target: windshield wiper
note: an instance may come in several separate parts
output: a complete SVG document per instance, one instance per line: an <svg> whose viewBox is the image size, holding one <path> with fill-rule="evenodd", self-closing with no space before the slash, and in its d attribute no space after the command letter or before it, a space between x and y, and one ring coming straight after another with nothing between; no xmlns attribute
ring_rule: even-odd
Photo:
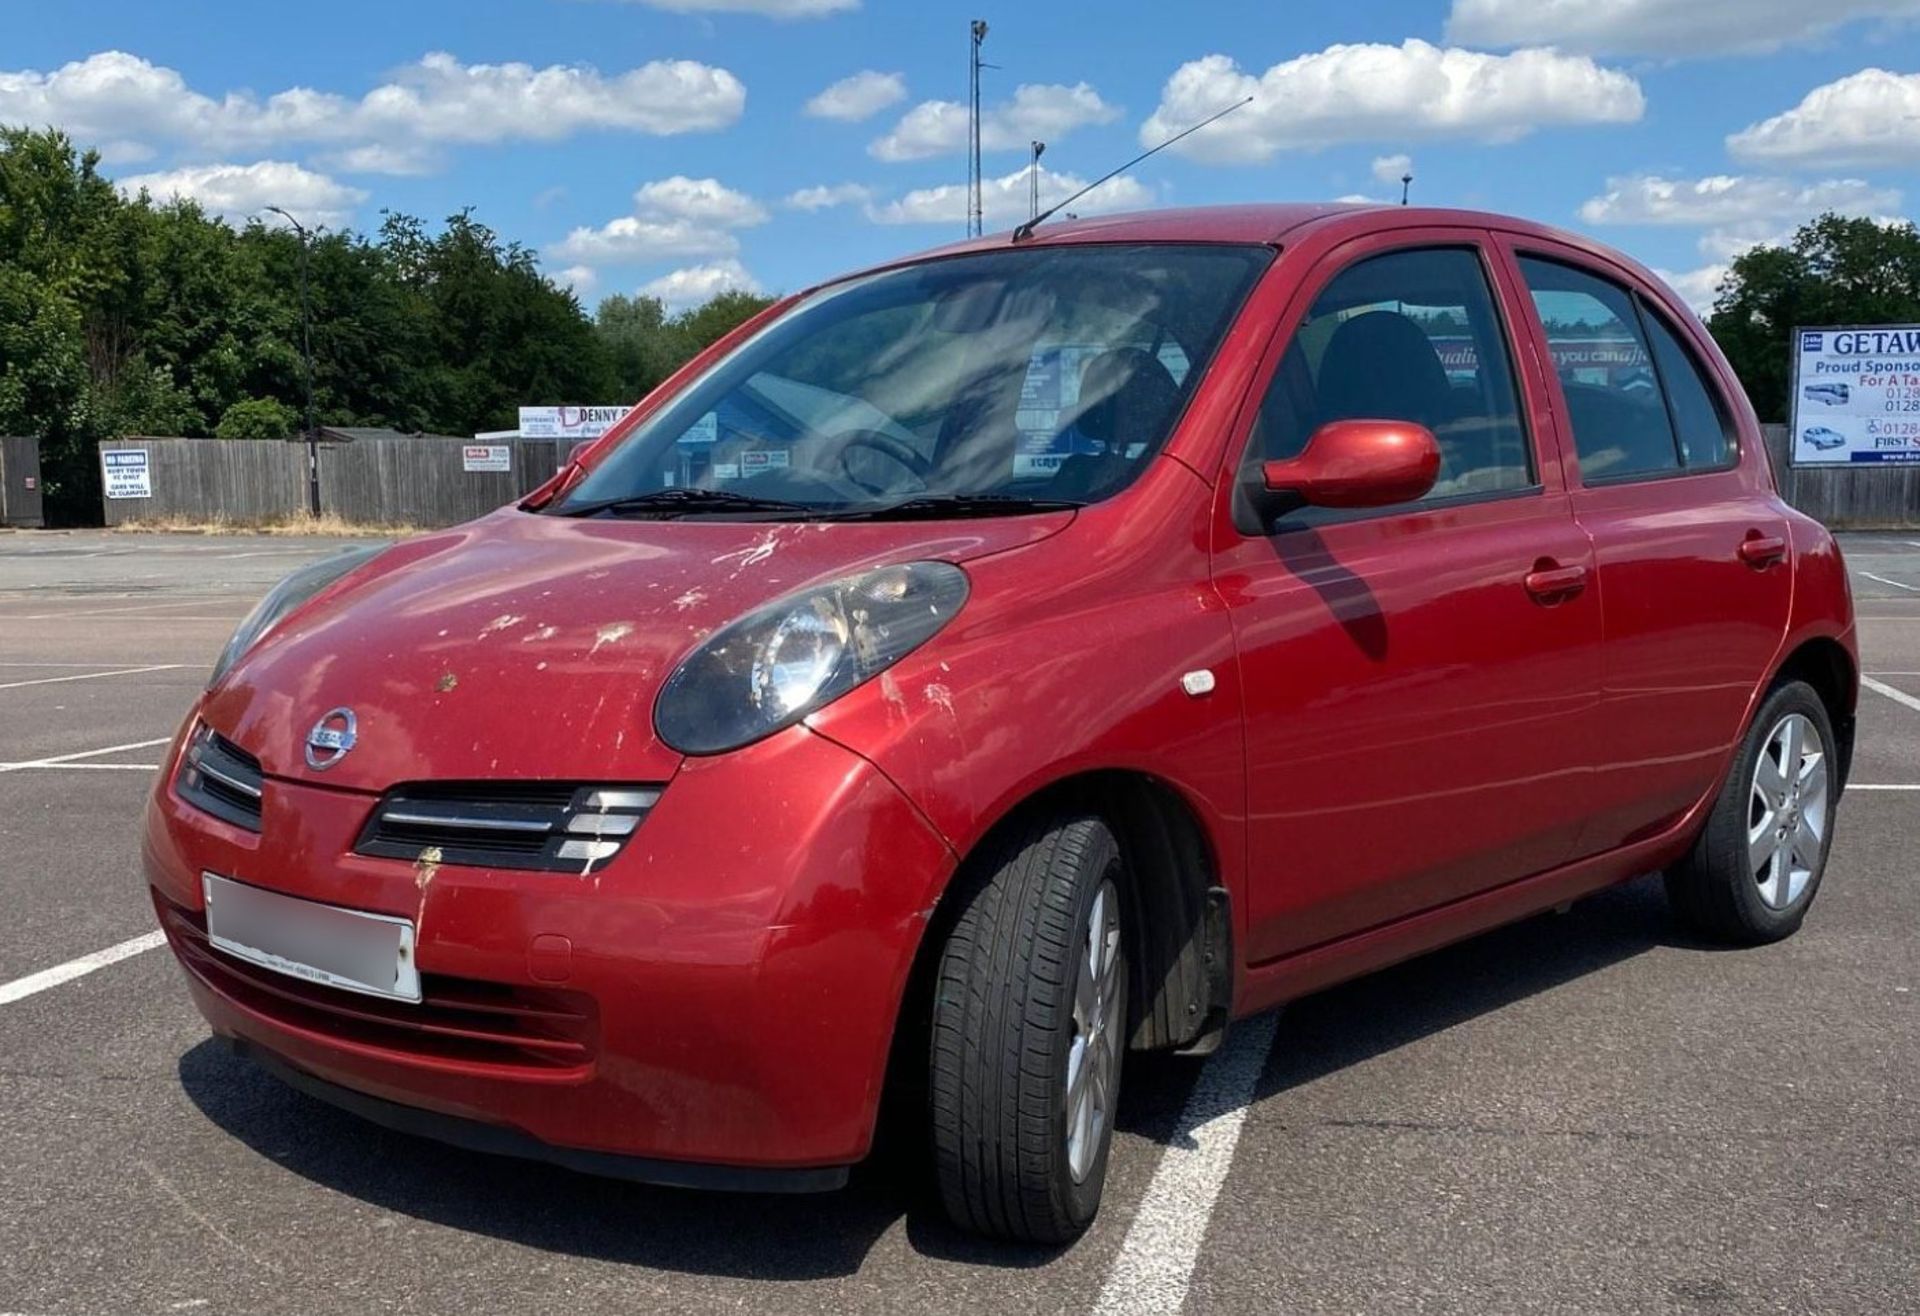
<svg viewBox="0 0 1920 1316"><path fill-rule="evenodd" d="M936 519L1000 516L1071 510L1086 506L1083 501L1002 494L978 493L923 495L892 503L823 513L820 519L838 521Z"/></svg>
<svg viewBox="0 0 1920 1316"><path fill-rule="evenodd" d="M588 517L604 513L625 514L653 514L664 517L709 511L732 512L786 512L806 514L810 518L820 512L817 506L715 489L673 487L650 492L603 499L561 508L554 515L570 517Z"/></svg>

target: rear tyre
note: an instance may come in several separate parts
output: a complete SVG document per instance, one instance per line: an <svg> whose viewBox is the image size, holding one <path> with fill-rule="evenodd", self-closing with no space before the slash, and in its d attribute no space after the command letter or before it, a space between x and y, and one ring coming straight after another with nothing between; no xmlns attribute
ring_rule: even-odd
<svg viewBox="0 0 1920 1316"><path fill-rule="evenodd" d="M1099 1209L1120 1083L1126 1004L1120 849L1104 822L1085 816L1044 818L1011 833L982 858L979 883L966 893L937 965L931 1017L929 1111L937 1182L945 1210L957 1225L979 1233L1033 1243L1065 1243L1084 1233Z"/></svg>
<svg viewBox="0 0 1920 1316"><path fill-rule="evenodd" d="M1753 945L1779 940L1798 930L1819 888L1831 842L1839 782L1832 752L1836 742L1827 710L1815 691L1803 681L1787 681L1775 687L1765 699L1742 744L1733 769L1689 855L1664 875L1671 905L1682 922L1705 937L1736 944Z"/></svg>

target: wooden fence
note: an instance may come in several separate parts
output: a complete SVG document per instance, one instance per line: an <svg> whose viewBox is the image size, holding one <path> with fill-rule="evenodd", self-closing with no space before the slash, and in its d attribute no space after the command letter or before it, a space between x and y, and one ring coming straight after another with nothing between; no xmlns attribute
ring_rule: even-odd
<svg viewBox="0 0 1920 1316"><path fill-rule="evenodd" d="M1766 440L1781 494L1795 507L1836 529L1920 529L1920 464L1867 464L1859 466L1793 466L1790 461L1791 433L1786 425L1765 425Z"/></svg>
<svg viewBox="0 0 1920 1316"><path fill-rule="evenodd" d="M319 445L320 502L323 513L357 524L438 527L470 520L525 495L554 475L571 442L557 439L495 440L489 446L506 448L509 468L506 472L466 470L462 441L440 437L360 439ZM102 453L146 451L147 496L102 498L106 525L156 521L258 524L296 518L308 509L307 452L303 443L172 438L142 438L102 442Z"/></svg>
<svg viewBox="0 0 1920 1316"><path fill-rule="evenodd" d="M527 439L496 441L510 451L508 472L482 472L465 470L461 441L440 437L359 440L319 446L322 511L357 524L439 527L472 519L525 495L556 472L570 445L567 440ZM147 498L103 498L106 524L163 520L256 524L295 517L307 508L306 447L299 443L156 438L102 442L103 452L145 449L151 493ZM1920 529L1920 466L1793 467L1787 426L1764 426L1778 485L1788 502L1836 528Z"/></svg>

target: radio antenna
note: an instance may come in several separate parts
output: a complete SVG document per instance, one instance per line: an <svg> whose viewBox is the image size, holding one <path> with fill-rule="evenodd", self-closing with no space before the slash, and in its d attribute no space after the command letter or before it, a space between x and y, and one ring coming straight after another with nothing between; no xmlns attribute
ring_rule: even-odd
<svg viewBox="0 0 1920 1316"><path fill-rule="evenodd" d="M1030 236L1038 226L1064 207L1160 151L1252 102L1254 97L1250 96L1217 112L1154 146L1015 228L1010 241L1017 243Z"/></svg>

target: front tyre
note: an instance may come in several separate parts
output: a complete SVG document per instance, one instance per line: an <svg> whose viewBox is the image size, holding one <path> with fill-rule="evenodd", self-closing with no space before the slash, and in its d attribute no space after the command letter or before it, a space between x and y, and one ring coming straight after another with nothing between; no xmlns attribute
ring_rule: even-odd
<svg viewBox="0 0 1920 1316"><path fill-rule="evenodd" d="M1820 884L1832 838L1835 805L1840 785L1832 749L1836 742L1827 710L1815 691L1802 681L1786 681L1775 688L1763 703L1742 744L1735 766L1689 856L1666 873L1666 887L1677 916L1696 931L1717 940L1750 945L1780 940L1798 930Z"/></svg>
<svg viewBox="0 0 1920 1316"><path fill-rule="evenodd" d="M1120 849L1106 825L1095 817L1042 818L1010 833L981 858L983 881L968 891L940 955L932 1004L929 1109L936 1176L945 1208L956 1224L982 1234L1035 1243L1070 1242L1090 1226L1100 1203L1120 1083L1126 1004Z"/></svg>

